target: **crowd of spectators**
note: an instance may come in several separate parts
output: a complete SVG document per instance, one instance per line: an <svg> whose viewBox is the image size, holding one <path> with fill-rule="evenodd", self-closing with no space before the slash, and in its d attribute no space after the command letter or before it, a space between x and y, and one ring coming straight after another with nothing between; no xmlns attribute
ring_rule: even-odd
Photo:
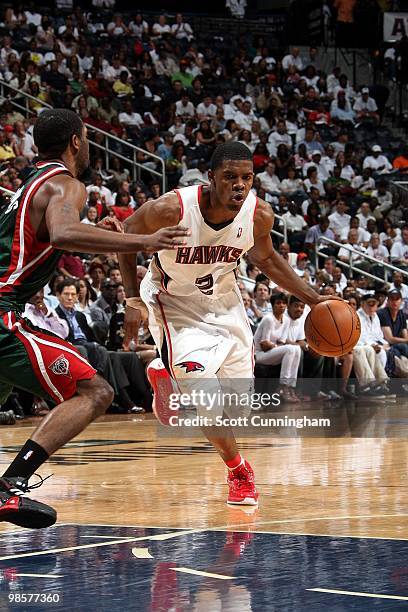
<svg viewBox="0 0 408 612"><path fill-rule="evenodd" d="M385 274L381 262L393 263L404 272L408 270L408 214L393 179L408 174L408 150L384 124L385 92L367 82L354 86L338 66L325 74L322 49L273 49L263 37L240 36L233 46L226 45L221 32L214 32L213 40L203 39L182 15L147 17L136 11L132 14L86 13L77 6L72 14L38 14L34 6L5 9L1 23L0 80L9 85L0 106L0 187L16 191L37 155L31 131L43 103L75 110L87 124L91 140L91 172L87 181L88 199L81 222L92 224L107 215L123 220L147 201L161 196L162 184L151 171L162 169L153 154L165 162L167 189L194 184L208 184L208 163L216 145L231 139L244 143L253 154L255 172L254 191L269 203L277 214L275 229L287 237L283 242L275 236L276 248L305 280L323 292L334 292L354 302L362 321L376 319L376 308L388 299L375 340L363 334L360 347L340 361L340 388L318 390L315 397L355 396L347 384L353 367L363 393L380 394L390 377L403 373L407 339L404 325L396 330L393 307L399 291L398 322L408 311L408 288L401 273ZM112 383L121 410L149 409L150 393L142 368L156 353L147 329L143 329L128 357L120 350L125 296L115 254L91 257L67 253L61 258L57 277L27 305L26 315L72 341ZM305 307L260 277L258 269L242 259L240 288L254 330L258 370L281 363L280 384L286 401L299 401L295 383L298 376L334 376L336 363L310 354L301 329ZM141 147L136 159L142 169L135 180L132 163L127 161L126 142ZM99 146L107 141L116 155L101 158ZM149 260L141 253L138 274L143 277ZM43 402L34 399L34 412L47 410ZM30 94L27 111L21 91ZM361 276L364 271L377 278Z"/></svg>

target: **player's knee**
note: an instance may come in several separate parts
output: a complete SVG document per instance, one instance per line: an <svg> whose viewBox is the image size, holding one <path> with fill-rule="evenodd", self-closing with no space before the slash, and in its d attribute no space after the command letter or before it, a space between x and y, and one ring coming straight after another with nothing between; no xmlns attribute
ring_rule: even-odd
<svg viewBox="0 0 408 612"><path fill-rule="evenodd" d="M109 407L112 403L114 398L114 390L106 380L99 376L96 390L95 401L95 410L97 414L104 414Z"/></svg>
<svg viewBox="0 0 408 612"><path fill-rule="evenodd" d="M95 375L92 379L85 381L81 381L78 385L77 389L79 394L87 396L92 399L95 416L95 418L100 415L105 413L111 404L114 398L114 391L107 381L99 375Z"/></svg>

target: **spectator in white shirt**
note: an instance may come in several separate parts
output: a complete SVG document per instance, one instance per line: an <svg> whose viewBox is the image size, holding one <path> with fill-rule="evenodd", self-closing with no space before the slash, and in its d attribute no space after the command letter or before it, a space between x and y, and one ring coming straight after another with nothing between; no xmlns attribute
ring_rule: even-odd
<svg viewBox="0 0 408 612"><path fill-rule="evenodd" d="M348 236L348 241L345 246L340 248L338 254L338 259L346 263L350 263L350 259L353 264L360 264L360 268L365 263L363 260L362 254L366 252L366 250L364 246L358 244L358 231L355 229L350 229ZM345 248L350 247L352 248Z"/></svg>
<svg viewBox="0 0 408 612"><path fill-rule="evenodd" d="M303 62L300 55L299 48L293 47L291 53L284 56L282 60L282 66L284 71L287 72L290 66L293 66L299 71L303 70Z"/></svg>
<svg viewBox="0 0 408 612"><path fill-rule="evenodd" d="M160 38L164 35L169 34L171 34L171 29L169 25L167 23L166 16L164 15L160 15L158 21L153 24L152 31L153 36L152 38L156 39Z"/></svg>
<svg viewBox="0 0 408 612"><path fill-rule="evenodd" d="M86 187L86 190L88 193L95 192L99 194L99 200L107 206L113 206L114 202L111 190L106 187L102 185L102 177L98 174L94 174L93 184Z"/></svg>
<svg viewBox="0 0 408 612"><path fill-rule="evenodd" d="M367 223L369 219L376 220L375 218L371 213L370 204L367 202L363 202L360 206L359 210L356 216L360 221L360 225L363 229L367 229Z"/></svg>
<svg viewBox="0 0 408 612"><path fill-rule="evenodd" d="M340 237L342 230L347 227L348 228L350 227L350 223L351 217L346 212L347 208L346 201L339 199L336 204L336 210L329 217L330 227L337 237Z"/></svg>
<svg viewBox="0 0 408 612"><path fill-rule="evenodd" d="M389 262L389 253L387 248L383 245L381 245L378 233L372 233L367 249L366 254L378 260L378 262ZM370 273L376 276L384 277L384 266L380 263L376 264L371 261Z"/></svg>
<svg viewBox="0 0 408 612"><path fill-rule="evenodd" d="M350 226L344 227L339 236L341 242L345 243L348 239L348 236L350 229L356 229L358 233L358 241L357 239L358 244L362 244L364 247L369 242L371 235L368 231L360 227L360 219L357 217L352 217L350 220Z"/></svg>
<svg viewBox="0 0 408 612"><path fill-rule="evenodd" d="M208 94L206 94L202 102L198 104L197 109L197 115L199 121L207 120L211 120L215 116L216 112L216 106L213 102L212 97Z"/></svg>
<svg viewBox="0 0 408 612"><path fill-rule="evenodd" d="M378 145L374 145L372 148L372 155L366 156L363 162L363 168L371 168L374 173L382 174L387 173L392 171L392 166L391 164L385 155L381 155L383 149Z"/></svg>
<svg viewBox="0 0 408 612"><path fill-rule="evenodd" d="M127 72L129 78L132 76L126 66L122 65L119 56L114 56L112 59L112 64L105 67L103 71L104 78L108 81L112 83L116 80L119 79L120 75L123 71Z"/></svg>
<svg viewBox="0 0 408 612"><path fill-rule="evenodd" d="M94 206L88 206L86 211L86 215L81 221L81 223L89 225L93 225L95 226L97 222L98 216L97 208Z"/></svg>
<svg viewBox="0 0 408 612"><path fill-rule="evenodd" d="M327 91L332 97L334 94L334 89L340 85L340 81L339 80L341 73L341 68L339 67L334 67L332 73L328 75L327 80Z"/></svg>
<svg viewBox="0 0 408 612"><path fill-rule="evenodd" d="M373 189L371 196L372 198L376 198L380 204L377 208L381 213L385 213L389 211L393 205L393 197L391 191L387 190L388 183L384 180L380 179L382 180L378 181L377 189Z"/></svg>
<svg viewBox="0 0 408 612"><path fill-rule="evenodd" d="M326 192L322 181L319 179L316 166L313 165L308 168L306 173L307 177L304 181L304 186L307 193L309 193L312 187L313 187L319 191L320 196L325 196Z"/></svg>
<svg viewBox="0 0 408 612"><path fill-rule="evenodd" d="M171 26L171 34L178 40L185 40L190 41L193 37L193 31L189 23L185 22L181 13L176 13L176 23Z"/></svg>
<svg viewBox="0 0 408 612"><path fill-rule="evenodd" d="M144 126L144 121L139 113L134 112L131 100L125 100L123 107L123 112L119 113L119 122L126 127L136 128L140 128Z"/></svg>
<svg viewBox="0 0 408 612"><path fill-rule="evenodd" d="M353 351L353 356L354 360L353 364L356 376L360 385L361 391L370 395L378 396L389 391L385 384L388 379L385 369L387 356L386 351L389 347L385 340L377 313L378 305L378 300L374 295L366 294L362 298L361 307L357 312L361 325L361 332L359 340Z"/></svg>
<svg viewBox="0 0 408 612"><path fill-rule="evenodd" d="M372 173L371 168L367 167L363 169L363 170L361 175L358 175L353 178L351 183L351 187L356 190L361 194L367 197L368 196L372 195L375 188L375 181L371 175Z"/></svg>
<svg viewBox="0 0 408 612"><path fill-rule="evenodd" d="M271 132L268 139L268 145L267 145L270 156L276 156L278 146L281 144L285 144L290 151L292 148L292 140L290 136L287 132L286 124L285 120L278 120L276 127L276 131Z"/></svg>
<svg viewBox="0 0 408 612"><path fill-rule="evenodd" d="M183 92L181 99L176 102L176 116L181 117L185 121L194 117L195 115L195 109L193 103L189 100L189 96L187 92Z"/></svg>
<svg viewBox="0 0 408 612"><path fill-rule="evenodd" d="M251 102L245 100L242 105L242 109L236 113L234 118L237 124L242 129L246 129L250 131L252 130L252 126L253 122L257 121L257 118L253 111L251 107Z"/></svg>
<svg viewBox="0 0 408 612"><path fill-rule="evenodd" d="M390 291L395 290L400 291L402 297L404 301L408 299L408 285L404 283L404 279L407 280L406 276L404 277L402 273L395 271L392 276L392 281L393 281L390 285Z"/></svg>
<svg viewBox="0 0 408 612"><path fill-rule="evenodd" d="M317 169L318 178L321 182L325 182L329 177L329 171L327 166L322 160L322 156L320 150L314 150L311 157L311 161L303 166L303 175L307 177L307 169L313 166Z"/></svg>
<svg viewBox="0 0 408 612"><path fill-rule="evenodd" d="M391 252L391 260L394 265L398 264L397 265L403 269L408 269L408 226L404 226L401 231L401 241L397 241L392 245Z"/></svg>
<svg viewBox="0 0 408 612"><path fill-rule="evenodd" d="M307 228L307 224L303 216L299 214L298 205L294 201L290 201L288 205L288 211L282 216L285 222L287 229L291 232L300 232Z"/></svg>
<svg viewBox="0 0 408 612"><path fill-rule="evenodd" d="M374 99L369 96L369 89L365 87L361 91L361 95L356 100L353 106L353 110L357 113L357 121L363 121L367 119L371 119L378 123L379 123L380 119L378 112L378 107Z"/></svg>
<svg viewBox="0 0 408 612"><path fill-rule="evenodd" d="M265 191L271 195L275 196L279 196L280 190L280 181L278 177L275 173L275 164L271 161L266 164L265 171L257 175L257 176L261 182L261 186Z"/></svg>
<svg viewBox="0 0 408 612"><path fill-rule="evenodd" d="M284 314L286 309L288 300L286 294L279 293L272 296L271 300L272 306L272 313L263 318L254 336L255 354L256 363L262 365L276 365L281 364L280 377L280 393L283 400L290 403L296 403L300 401L293 390L296 386L298 370L301 356L301 349L299 345L291 343L287 344L289 325L289 320L284 318Z"/></svg>
<svg viewBox="0 0 408 612"><path fill-rule="evenodd" d="M135 15L133 20L129 24L129 30L131 35L137 37L141 39L144 34L148 34L149 27L147 22L143 18L142 14L140 12Z"/></svg>

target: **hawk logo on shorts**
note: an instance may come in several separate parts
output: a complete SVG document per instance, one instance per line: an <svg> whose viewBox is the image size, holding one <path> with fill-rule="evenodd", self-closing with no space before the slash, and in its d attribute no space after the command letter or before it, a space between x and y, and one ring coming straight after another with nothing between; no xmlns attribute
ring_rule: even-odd
<svg viewBox="0 0 408 612"><path fill-rule="evenodd" d="M62 354L52 363L47 367L56 375L66 376L71 379L72 377L69 368L69 362L67 358Z"/></svg>
<svg viewBox="0 0 408 612"><path fill-rule="evenodd" d="M203 365L197 362L191 361L186 361L178 364L175 364L176 366L181 368L185 368L187 374L188 373L189 373L197 371L204 371L204 368L205 369Z"/></svg>
<svg viewBox="0 0 408 612"><path fill-rule="evenodd" d="M237 238L240 238L242 234L242 227L239 227L238 230L237 234Z"/></svg>

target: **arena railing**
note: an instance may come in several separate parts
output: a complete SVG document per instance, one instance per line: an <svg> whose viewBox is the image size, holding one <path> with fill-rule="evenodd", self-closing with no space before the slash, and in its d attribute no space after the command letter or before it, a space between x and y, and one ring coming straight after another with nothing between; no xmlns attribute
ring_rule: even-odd
<svg viewBox="0 0 408 612"><path fill-rule="evenodd" d="M381 261L362 252L354 250L352 246L338 242L323 236L322 235L315 244L316 263L318 261L318 257L326 258L331 256L319 250L319 245L323 242L327 243L337 248L344 248L349 251L349 262L347 263L341 260L336 257L336 262L339 266L347 268L350 273L357 272L360 274L381 282L388 282L387 270L395 272L399 272L403 275L408 277L408 272L392 264ZM353 263L353 254L357 254L363 259L375 265L381 265L384 269L384 278L379 277L358 267L358 265Z"/></svg>
<svg viewBox="0 0 408 612"><path fill-rule="evenodd" d="M163 159L156 155L148 151L89 124L85 123L89 132L98 133L104 137L104 144L97 142L93 139L88 137L90 144L104 152L106 168L109 169L109 162L112 157L116 157L131 165L133 180L139 180L141 175L141 171L144 170L160 180L163 193L166 191L166 182L165 163ZM12 105L28 114L34 111L30 107L30 101L49 109L53 108L50 104L10 85L0 80L0 95L5 101L9 101ZM145 165L136 159L138 154L142 154L148 158L147 163L151 163L155 168ZM111 147L114 142L119 143L121 148L126 148L127 156L124 151L120 152ZM10 95L11 91L15 95Z"/></svg>

